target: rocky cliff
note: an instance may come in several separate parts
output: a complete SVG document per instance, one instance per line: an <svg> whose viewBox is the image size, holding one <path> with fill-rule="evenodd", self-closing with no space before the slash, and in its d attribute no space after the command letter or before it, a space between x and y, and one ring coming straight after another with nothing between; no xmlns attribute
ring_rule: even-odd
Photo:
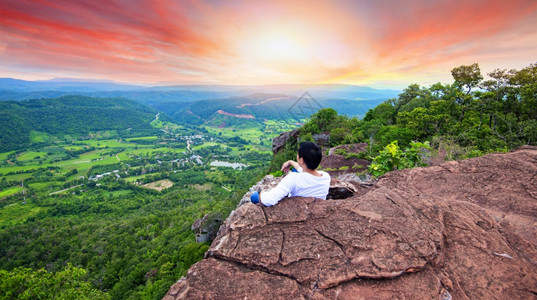
<svg viewBox="0 0 537 300"><path fill-rule="evenodd" d="M186 276L173 285L164 299L446 299L537 299L537 147L525 147L511 153L490 155L458 162L449 162L432 167L398 171L386 174L371 187L359 186L356 182L352 183L358 192L346 199L322 201L310 198L288 198L273 207L264 207L246 202L238 207L227 219L203 260L192 266Z"/></svg>

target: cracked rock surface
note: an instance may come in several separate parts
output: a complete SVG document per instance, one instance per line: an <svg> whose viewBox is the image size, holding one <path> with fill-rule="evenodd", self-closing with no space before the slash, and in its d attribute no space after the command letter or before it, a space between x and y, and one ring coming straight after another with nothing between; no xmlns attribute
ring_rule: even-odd
<svg viewBox="0 0 537 300"><path fill-rule="evenodd" d="M537 147L524 147L512 153L490 155L458 162L449 162L433 167L397 171L385 175L372 187L347 199L339 200L321 200L310 198L289 198L272 207L264 207L246 202L238 207L227 219L203 260L192 266L186 276L173 285L164 299L451 299L537 299Z"/></svg>

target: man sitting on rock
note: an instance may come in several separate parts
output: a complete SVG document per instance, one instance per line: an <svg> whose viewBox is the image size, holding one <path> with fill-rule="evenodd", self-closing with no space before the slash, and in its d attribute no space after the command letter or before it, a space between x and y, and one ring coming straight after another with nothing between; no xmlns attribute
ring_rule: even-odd
<svg viewBox="0 0 537 300"><path fill-rule="evenodd" d="M289 160L283 164L281 170L285 173L289 171L290 167L294 168L293 172L284 177L280 183L273 189L269 191L258 193L257 191L252 194L251 201L255 204L260 203L266 206L272 206L277 204L283 197L313 197L325 200L330 186L330 175L323 171L316 170L320 163L322 158L322 152L320 147L312 142L301 142L299 148L296 161Z"/></svg>

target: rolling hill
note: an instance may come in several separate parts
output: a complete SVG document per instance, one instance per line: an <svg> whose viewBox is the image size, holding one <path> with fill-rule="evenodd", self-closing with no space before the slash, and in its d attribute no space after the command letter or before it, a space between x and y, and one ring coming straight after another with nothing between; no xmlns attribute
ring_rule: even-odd
<svg viewBox="0 0 537 300"><path fill-rule="evenodd" d="M284 120L294 119L299 121L308 117L322 108L330 107L342 114L350 116L364 116L369 109L385 101L384 99L361 100L314 98L308 93L301 97L297 97L281 94L254 94L242 97L233 97L222 99L202 100L188 103L168 102L163 102L152 105L157 109L165 113L171 117L177 122L181 123L200 124L209 122L214 125L214 120L225 119L221 122L235 123L249 120L252 122L262 122L266 119L275 120L279 119Z"/></svg>
<svg viewBox="0 0 537 300"><path fill-rule="evenodd" d="M29 132L34 131L56 134L68 134L83 135L95 130L124 129L142 123L152 118L158 110L171 117L174 121L185 125L236 126L246 127L262 123L266 120L280 120L300 122L322 108L332 107L341 114L362 117L370 109L390 98L397 96L400 91L351 85L299 85L295 84L273 85L206 85L146 86L123 84L110 81L65 79L57 79L42 81L27 81L8 78L0 78L0 97L2 109L0 121L4 126L1 135L0 150L15 149L29 144Z"/></svg>
<svg viewBox="0 0 537 300"><path fill-rule="evenodd" d="M137 128L147 127L151 129L149 122L154 119L157 111L149 107L130 100L119 98L94 98L83 96L64 96L59 98L45 99L37 99L25 101L8 101L0 102L0 151L8 151L28 147L31 143L30 134L37 132L57 136L70 135L74 138L87 135L91 132L107 130L125 130L129 128Z"/></svg>

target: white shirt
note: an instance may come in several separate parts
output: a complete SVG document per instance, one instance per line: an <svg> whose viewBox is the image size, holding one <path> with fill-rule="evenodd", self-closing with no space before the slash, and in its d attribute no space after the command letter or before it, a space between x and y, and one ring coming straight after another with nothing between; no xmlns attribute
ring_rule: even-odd
<svg viewBox="0 0 537 300"><path fill-rule="evenodd" d="M260 199L265 206L272 206L278 203L283 198L287 196L292 197L296 196L303 197L313 197L325 200L330 186L330 175L323 171L316 171L323 176L315 176L306 172L301 172L303 170L298 170L299 172L291 172L286 176L283 179L274 189L262 193Z"/></svg>

